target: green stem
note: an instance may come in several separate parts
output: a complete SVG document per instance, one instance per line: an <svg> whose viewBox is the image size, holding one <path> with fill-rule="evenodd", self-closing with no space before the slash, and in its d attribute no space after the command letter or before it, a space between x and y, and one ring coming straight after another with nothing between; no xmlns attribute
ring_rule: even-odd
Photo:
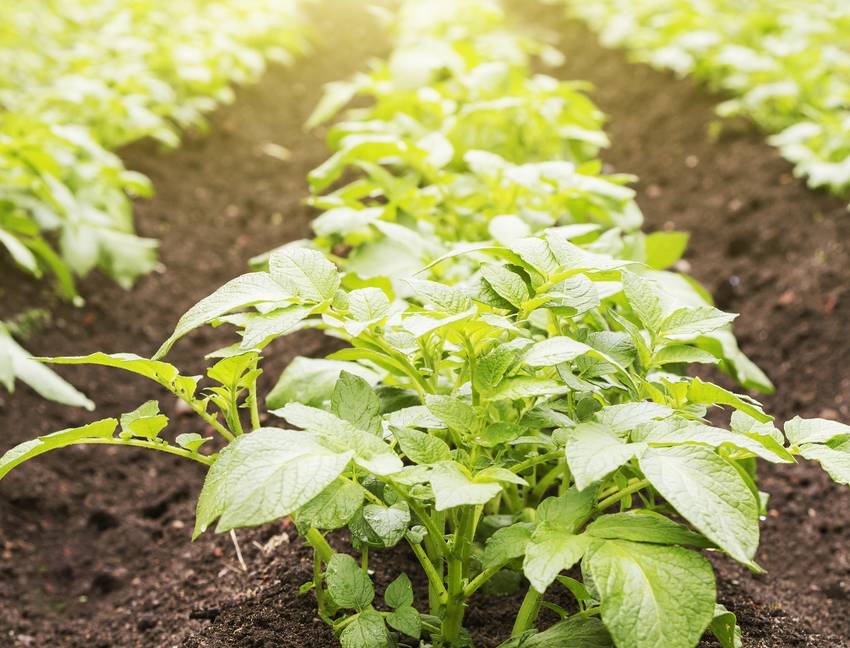
<svg viewBox="0 0 850 648"><path fill-rule="evenodd" d="M598 502L597 507L598 510L604 510L622 499L643 489L651 485L650 484L649 480L644 479L635 482L631 484L610 496L605 498Z"/></svg>
<svg viewBox="0 0 850 648"><path fill-rule="evenodd" d="M547 472L538 482L533 489L532 494L535 501L539 501L557 479L563 472L563 467L560 465L556 465Z"/></svg>
<svg viewBox="0 0 850 648"><path fill-rule="evenodd" d="M79 439L68 445L89 444L98 444L121 445L146 448L165 452L193 460L208 466L214 463L214 458L198 454L185 449L172 446L166 443L160 443L133 438L127 439L103 437L101 438Z"/></svg>
<svg viewBox="0 0 850 648"><path fill-rule="evenodd" d="M249 388L249 398L251 421L252 431L260 428L261 424L259 414L259 409L257 395L257 387L256 382L253 382Z"/></svg>
<svg viewBox="0 0 850 648"><path fill-rule="evenodd" d="M502 569L502 565L498 566L489 568L479 574L467 584L463 592L464 598L469 598L496 574Z"/></svg>
<svg viewBox="0 0 850 648"><path fill-rule="evenodd" d="M512 631L512 637L516 637L533 628L536 622L542 602L542 595L530 586L523 600Z"/></svg>
<svg viewBox="0 0 850 648"><path fill-rule="evenodd" d="M196 401L183 398L182 400L190 406L195 413L226 439L231 442L235 440L235 436L223 425L218 421L217 416L206 411L201 403L196 402Z"/></svg>
<svg viewBox="0 0 850 648"><path fill-rule="evenodd" d="M532 457L513 466L509 469L516 474L518 474L529 468L548 461L562 457L564 453L560 450L555 451L551 451L547 453L533 457Z"/></svg>
<svg viewBox="0 0 850 648"><path fill-rule="evenodd" d="M441 604L445 604L447 597L447 591L437 570L420 545L409 540L412 551L419 561L429 581L429 587L434 589Z"/></svg>
<svg viewBox="0 0 850 648"><path fill-rule="evenodd" d="M317 553L321 561L326 563L330 561L335 552L334 551L320 531L314 528L310 528L305 535L305 538L307 542Z"/></svg>
<svg viewBox="0 0 850 648"><path fill-rule="evenodd" d="M476 508L464 507L459 514L460 519L455 529L453 547L448 559L447 588L448 598L442 626L443 638L449 646L456 646L459 640L465 609L465 602L463 580L467 565L469 551L471 547L476 515Z"/></svg>

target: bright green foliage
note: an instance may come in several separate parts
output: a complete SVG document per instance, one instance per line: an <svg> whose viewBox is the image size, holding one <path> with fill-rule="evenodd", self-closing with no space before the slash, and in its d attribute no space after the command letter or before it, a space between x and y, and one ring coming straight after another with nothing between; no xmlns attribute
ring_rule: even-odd
<svg viewBox="0 0 850 648"><path fill-rule="evenodd" d="M639 213L621 179L602 178L586 133L577 139L570 123L592 131L595 111L584 97L537 78L557 96L535 107L543 119L506 123L484 129L463 120L489 85L516 89L521 101L541 102L528 86L530 55L548 50L506 30L506 19L493 1L407 0L398 22L399 46L392 58L349 86L334 83L320 111L330 114L364 87L375 97L373 107L353 111L330 137L338 152L312 176L318 187L334 182L342 170L360 171L348 185L314 199L326 209L316 220L317 239L272 251L256 271L233 280L189 310L157 355L160 359L180 337L201 326L229 324L241 340L213 354L206 378L185 377L163 360L100 354L58 362L105 364L146 375L183 400L228 443L218 454L206 454L198 436L165 441L159 412L149 403L122 418L122 433L105 441L158 448L211 464L197 507L196 535L213 525L220 532L289 515L314 551L313 579L301 589L314 592L320 613L346 648L385 648L418 639L440 648L471 646L462 619L477 590L527 592L505 647L693 648L708 629L728 648L741 645L734 617L717 603L713 568L702 552L721 552L754 570L762 499L755 483L755 459L791 464L801 456L819 461L839 481L849 481L850 428L830 421L794 419L780 432L754 399L691 376L692 363L716 363L748 387L770 387L766 378L738 351L729 327L733 317L714 308L704 290L687 277L663 269L682 254L683 236L646 237L638 230ZM257 379L271 342L299 328L317 328L348 344L325 359L296 358L265 400L272 419L261 426ZM379 599L368 569L380 551L406 542L428 583L428 601L415 599L408 579L400 574ZM58 444L41 438L12 450L0 462L7 469L42 451L90 438L73 431ZM352 551L336 552L323 534L346 527ZM561 618L550 629L538 628L538 612L544 605ZM576 599L568 611L550 600L560 586ZM709 410L731 412L727 425L709 423ZM555 160L538 161L540 140ZM541 182L539 164L556 174ZM563 190L568 202L547 201Z"/></svg>
<svg viewBox="0 0 850 648"><path fill-rule="evenodd" d="M0 383L10 392L14 391L16 379L22 381L43 397L60 403L76 407L83 407L90 410L94 409L94 404L85 396L51 370L32 358L30 354L14 340L10 331L4 323L0 321Z"/></svg>
<svg viewBox="0 0 850 648"><path fill-rule="evenodd" d="M672 70L681 75L690 74L733 96L717 106L720 117L743 115L774 135L768 140L780 149L782 155L795 164L795 174L806 177L811 187L824 187L845 195L850 187L850 52L847 45L850 32L850 5L844 0L751 0L745 3L730 0L602 0L596 1L566 0L571 12L586 20L599 33L605 45L629 48L635 59Z"/></svg>
<svg viewBox="0 0 850 648"><path fill-rule="evenodd" d="M65 296L75 297L74 275L83 276L97 266L125 287L156 266L156 241L134 235L129 195L148 195L152 189L146 177L126 169L112 150L143 137L153 137L168 146L178 145L180 128L204 125L203 114L233 97L231 84L257 80L269 59L286 63L305 49L305 28L294 0L246 0L210 3L201 0L143 1L128 3L121 0L29 0L24 4L11 2L0 5L0 246L20 268L34 275L53 274ZM58 251L47 241L58 241Z"/></svg>

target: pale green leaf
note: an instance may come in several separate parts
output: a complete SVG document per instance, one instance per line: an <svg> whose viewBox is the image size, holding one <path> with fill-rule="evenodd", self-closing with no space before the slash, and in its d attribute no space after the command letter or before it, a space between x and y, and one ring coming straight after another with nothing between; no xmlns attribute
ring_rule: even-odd
<svg viewBox="0 0 850 648"><path fill-rule="evenodd" d="M757 570L753 560L759 541L759 505L752 491L735 468L712 450L701 446L684 445L664 448L649 448L639 460L640 467L655 489L696 529L735 559Z"/></svg>
<svg viewBox="0 0 850 648"><path fill-rule="evenodd" d="M616 645L631 648L694 648L714 617L715 595L715 580L711 564L697 553L680 547L663 546L609 539L590 552L585 562L601 597L601 616Z"/></svg>

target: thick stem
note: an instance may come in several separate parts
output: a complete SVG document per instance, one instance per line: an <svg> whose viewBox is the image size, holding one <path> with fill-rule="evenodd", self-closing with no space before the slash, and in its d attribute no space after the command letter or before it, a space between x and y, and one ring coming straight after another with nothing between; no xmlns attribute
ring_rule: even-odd
<svg viewBox="0 0 850 648"><path fill-rule="evenodd" d="M326 563L330 561L335 552L334 551L320 531L314 528L310 528L305 535L305 539L310 546L314 548L321 561Z"/></svg>
<svg viewBox="0 0 850 648"><path fill-rule="evenodd" d="M512 637L518 636L531 629L535 626L541 605L542 599L542 595L530 586L523 600L512 631Z"/></svg>
<svg viewBox="0 0 850 648"><path fill-rule="evenodd" d="M516 474L518 474L527 469L536 465L547 462L551 460L559 458L563 456L563 450L557 450L533 457L517 464L511 467L510 470Z"/></svg>
<svg viewBox="0 0 850 648"><path fill-rule="evenodd" d="M456 646L459 642L465 608L464 583L464 576L467 566L468 558L474 532L476 513L475 509L470 507L464 507L460 513L458 523L455 529L455 537L448 563L447 577L448 585L447 589L448 597L442 630L443 638L448 646Z"/></svg>

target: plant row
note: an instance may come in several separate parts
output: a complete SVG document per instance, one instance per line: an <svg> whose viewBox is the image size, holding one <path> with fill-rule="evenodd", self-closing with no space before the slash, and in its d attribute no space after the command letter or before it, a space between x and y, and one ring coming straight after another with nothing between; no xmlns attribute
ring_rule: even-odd
<svg viewBox="0 0 850 648"><path fill-rule="evenodd" d="M850 6L842 0L826 0L815 3L799 0L754 0L743 7L733 0L605 0L593 3L567 0L568 9L599 32L604 45L628 48L635 59L685 75L690 75L733 97L717 106L719 116L745 116L773 135L769 140L795 167L795 175L807 178L810 187L824 187L844 196L850 188L850 51L846 48L850 24Z"/></svg>
<svg viewBox="0 0 850 648"><path fill-rule="evenodd" d="M709 628L725 648L742 645L734 615L716 601L715 574L706 552L722 553L758 572L755 557L767 495L757 489L756 461L818 460L837 481L850 483L850 427L822 419L792 419L781 432L755 400L692 375L698 365L715 365L747 388L770 390L768 379L739 351L729 327L734 316L718 310L694 279L666 270L681 257L687 238L673 231L644 235L628 176L603 174L596 153L606 142L600 113L577 84L530 72L532 58L557 63L557 52L512 30L497 3L408 0L401 5L394 52L352 80L331 85L310 121L313 126L335 115L354 98L369 107L352 109L328 131L333 155L310 174L313 204L322 211L313 224L315 238L286 245L255 261L257 269L232 280L187 311L152 360L127 353L54 358L55 363L105 365L144 375L187 404L213 436L190 433L171 438L156 400L122 416L36 438L0 457L0 476L43 452L74 444L115 444L149 448L185 457L210 467L197 506L194 537L213 526L220 533L289 516L314 551L313 577L303 585L344 648L381 648L401 645L472 646L462 619L479 592L524 595L505 648L553 646L693 648ZM309 327L346 343L328 358L295 358L262 403L258 385L264 359L280 351L280 338ZM206 376L187 376L162 358L180 338L207 325L234 327L235 342L210 354ZM379 603L370 574L384 549L406 544L416 567L392 580ZM345 528L350 547L338 552L325 535ZM543 630L542 610L556 620Z"/></svg>
<svg viewBox="0 0 850 648"><path fill-rule="evenodd" d="M170 147L178 144L180 128L203 125L203 114L233 96L232 84L253 81L262 73L267 59L286 62L304 50L306 33L295 0L258 0L211 3L198 0L124 2L120 0L32 0L24 11L18 3L4 3L0 9L0 247L19 267L33 275L52 274L66 297L76 297L75 279L98 267L125 287L156 266L156 241L135 236L129 196L150 194L149 179L126 168L111 150L149 136Z"/></svg>

